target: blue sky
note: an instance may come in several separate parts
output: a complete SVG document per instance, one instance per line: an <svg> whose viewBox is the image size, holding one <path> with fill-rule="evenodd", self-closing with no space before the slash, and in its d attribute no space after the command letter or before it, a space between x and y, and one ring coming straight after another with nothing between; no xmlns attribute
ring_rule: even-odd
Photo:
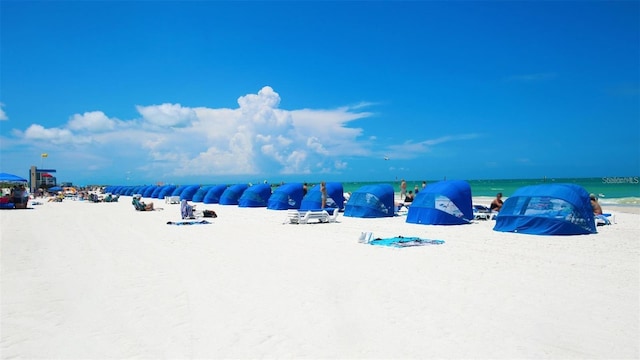
<svg viewBox="0 0 640 360"><path fill-rule="evenodd" d="M166 2L162 1L114 2L57 2L1 1L0 6L0 109L1 171L26 176L31 165L57 169L58 180L82 184L209 183L271 181L352 181L514 178L636 176L640 175L640 2L400 2L396 1L306 2Z"/></svg>

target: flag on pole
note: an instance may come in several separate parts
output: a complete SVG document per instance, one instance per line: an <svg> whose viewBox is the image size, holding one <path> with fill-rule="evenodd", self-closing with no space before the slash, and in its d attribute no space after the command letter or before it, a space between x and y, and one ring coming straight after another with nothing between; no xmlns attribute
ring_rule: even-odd
<svg viewBox="0 0 640 360"><path fill-rule="evenodd" d="M44 158L48 157L48 154L47 153L43 153L42 152L41 157Z"/></svg>

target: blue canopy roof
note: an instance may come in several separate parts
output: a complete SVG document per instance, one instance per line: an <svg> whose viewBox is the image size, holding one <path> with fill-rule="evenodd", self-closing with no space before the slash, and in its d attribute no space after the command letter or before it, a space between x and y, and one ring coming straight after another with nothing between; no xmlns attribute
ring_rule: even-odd
<svg viewBox="0 0 640 360"><path fill-rule="evenodd" d="M159 198L159 195L164 187L165 186L157 186L153 191L150 197L153 198Z"/></svg>
<svg viewBox="0 0 640 360"><path fill-rule="evenodd" d="M326 208L335 208L344 209L344 195L342 183L336 182L326 182L327 196ZM300 210L316 210L321 208L321 202L320 183L311 188L304 197L301 203Z"/></svg>
<svg viewBox="0 0 640 360"><path fill-rule="evenodd" d="M299 209L304 195L302 183L285 183L274 190L267 203L267 208L276 210Z"/></svg>
<svg viewBox="0 0 640 360"><path fill-rule="evenodd" d="M238 201L244 191L249 187L248 184L236 184L228 187L223 193L220 197L219 204L224 205L238 205Z"/></svg>
<svg viewBox="0 0 640 360"><path fill-rule="evenodd" d="M146 186L142 186L137 189L137 193L144 197L144 193L148 190L147 189L152 187L152 185L144 185Z"/></svg>
<svg viewBox="0 0 640 360"><path fill-rule="evenodd" d="M371 185L366 185L353 192L350 197L345 206L344 216L366 218L391 217L395 215L394 194L394 188L389 184L375 184Z"/></svg>
<svg viewBox="0 0 640 360"><path fill-rule="evenodd" d="M266 207L269 199L271 195L271 184L258 184L249 187L244 191L238 201L239 207Z"/></svg>
<svg viewBox="0 0 640 360"><path fill-rule="evenodd" d="M543 184L522 187L516 190L504 203L496 219L494 231L513 232L538 235L571 235L596 233L596 226L588 192L581 186L574 184Z"/></svg>
<svg viewBox="0 0 640 360"><path fill-rule="evenodd" d="M163 199L167 196L172 196L173 191L177 188L176 187L175 185L166 185L164 186L163 186L161 191L158 193L158 197L159 199Z"/></svg>
<svg viewBox="0 0 640 360"><path fill-rule="evenodd" d="M215 185L210 188L203 199L203 203L208 204L212 204L219 203L220 199L220 198L224 192L227 188L227 185Z"/></svg>
<svg viewBox="0 0 640 360"><path fill-rule="evenodd" d="M23 178L16 175L11 174L7 173L0 173L0 182L13 182L22 183L27 182L27 180Z"/></svg>
<svg viewBox="0 0 640 360"><path fill-rule="evenodd" d="M147 198L151 198L153 193L157 187L158 186L148 186L142 194L143 197Z"/></svg>
<svg viewBox="0 0 640 360"><path fill-rule="evenodd" d="M181 192L180 196L180 200L185 200L192 201L193 197L200 187L200 185L189 185Z"/></svg>
<svg viewBox="0 0 640 360"><path fill-rule="evenodd" d="M176 187L170 195L171 196L181 196L182 192L187 189L190 185L181 185L177 187Z"/></svg>
<svg viewBox="0 0 640 360"><path fill-rule="evenodd" d="M459 180L447 180L431 184L419 192L409 207L406 222L411 223L433 225L456 225L469 223L473 218L473 212L471 190L470 186L467 181Z"/></svg>
<svg viewBox="0 0 640 360"><path fill-rule="evenodd" d="M200 187L193 196L191 200L191 201L196 202L203 202L203 200L207 192L212 186L202 186L204 187Z"/></svg>

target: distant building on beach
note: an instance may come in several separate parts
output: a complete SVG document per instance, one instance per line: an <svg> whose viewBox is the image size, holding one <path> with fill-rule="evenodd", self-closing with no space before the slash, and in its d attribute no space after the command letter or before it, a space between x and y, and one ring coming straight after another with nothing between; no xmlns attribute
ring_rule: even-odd
<svg viewBox="0 0 640 360"><path fill-rule="evenodd" d="M51 173L56 173L56 169L39 169L35 166L31 166L30 170L29 181L30 192L34 192L40 188L49 188L57 185L57 178Z"/></svg>

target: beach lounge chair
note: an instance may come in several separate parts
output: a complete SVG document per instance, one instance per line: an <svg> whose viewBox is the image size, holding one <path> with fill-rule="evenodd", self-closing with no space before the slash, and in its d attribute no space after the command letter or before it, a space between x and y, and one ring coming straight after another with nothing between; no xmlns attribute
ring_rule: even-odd
<svg viewBox="0 0 640 360"><path fill-rule="evenodd" d="M180 196L165 196L165 203L172 204L179 204L180 202Z"/></svg>
<svg viewBox="0 0 640 360"><path fill-rule="evenodd" d="M289 223L294 224L307 224L311 222L317 222L321 223L336 222L339 213L339 209L333 209L333 214L331 215L325 210L288 210L287 215L287 219Z"/></svg>
<svg viewBox="0 0 640 360"><path fill-rule="evenodd" d="M473 205L473 210L474 220L489 220L491 216L491 211L488 207L481 205Z"/></svg>
<svg viewBox="0 0 640 360"><path fill-rule="evenodd" d="M146 203L140 201L138 197L134 197L132 201L132 203L134 206L135 210L140 211L153 211L153 203L148 204L144 204Z"/></svg>
<svg viewBox="0 0 640 360"><path fill-rule="evenodd" d="M613 215L609 213L606 214L596 215L595 214L594 218L596 225L597 226L610 225L614 223L615 221L615 215Z"/></svg>
<svg viewBox="0 0 640 360"><path fill-rule="evenodd" d="M339 214L339 209L334 207L332 215L331 213L330 215L328 211L327 221L331 223L336 222Z"/></svg>

